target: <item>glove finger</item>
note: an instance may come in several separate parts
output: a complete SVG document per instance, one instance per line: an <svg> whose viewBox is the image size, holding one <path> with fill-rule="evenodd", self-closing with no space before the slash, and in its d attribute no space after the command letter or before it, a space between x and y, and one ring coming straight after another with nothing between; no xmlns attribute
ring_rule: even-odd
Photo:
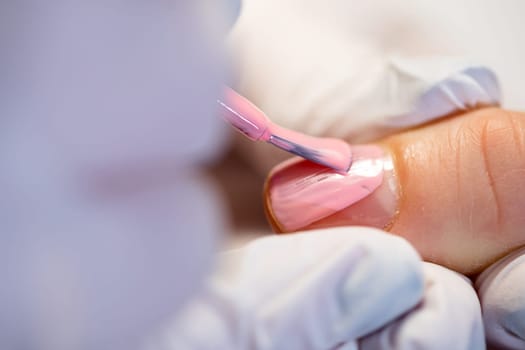
<svg viewBox="0 0 525 350"><path fill-rule="evenodd" d="M413 310L395 322L360 341L360 349L480 349L484 348L484 338L480 307L474 290L466 278L452 271L440 266L425 262L424 270L425 278L425 289L423 301Z"/></svg>
<svg viewBox="0 0 525 350"><path fill-rule="evenodd" d="M329 348L340 342L353 340L382 326L404 312L419 300L422 290L419 259L410 246L401 240L394 240L380 232L366 228L338 228L338 229L297 236L286 236L282 241L277 237L256 242L243 253L243 268L245 272L234 300L247 308L243 314L248 315L253 311L257 318L252 320L252 329L258 329L251 342L263 348L288 349L298 348L307 349ZM396 303L386 303L393 295L400 296ZM272 259L261 267L261 261ZM258 295L253 295L253 289L258 290Z"/></svg>
<svg viewBox="0 0 525 350"><path fill-rule="evenodd" d="M266 237L255 241L245 247L223 255L221 267L204 295L189 306L188 310L168 332L170 344L193 344L194 339L201 339L202 324L207 324L207 333L212 339L216 338L228 348L249 349L330 349L354 340L383 326L411 308L420 300L423 284L420 259L413 249L403 240L374 229L357 227L349 228L345 227L295 235ZM194 348L207 348L208 338ZM218 343L212 342L215 349Z"/></svg>
<svg viewBox="0 0 525 350"><path fill-rule="evenodd" d="M481 303L483 314L483 318L488 344L507 349L521 349L525 348L525 248L522 248L497 262L482 273L476 280L476 287Z"/></svg>
<svg viewBox="0 0 525 350"><path fill-rule="evenodd" d="M398 114L392 114L386 113L382 124L390 128L408 128L460 111L465 111L480 106L499 105L501 98L501 93L497 77L489 68L454 59L441 57L421 58L399 57L393 57L389 60L390 78L395 81L396 89L389 87L392 91L389 96L412 100L405 106L406 110Z"/></svg>
<svg viewBox="0 0 525 350"><path fill-rule="evenodd" d="M298 3L292 4L280 1L278 6L270 1L255 1L246 5L241 19L230 35L229 44L239 77L236 88L254 102L276 122L288 127L311 134L345 138L355 141L370 140L378 131L385 132L393 126L397 128L411 126L478 105L497 104L500 100L499 86L494 73L486 67L469 60L450 56L451 51L428 38L425 46L434 46L431 50L416 47L401 49L405 34L395 33L395 25L373 15L380 9L371 7L364 15L376 21L375 26L385 36L399 35L395 48L387 48L384 37L371 37L358 28L348 28L348 17L358 16L359 11L355 6L348 8L341 2L332 5L345 13L346 20L336 22L341 13L322 13L321 5ZM407 24L421 30L429 24L417 21ZM269 28L266 21L267 16L272 16L274 23ZM406 21L407 16L389 13L389 17L398 16ZM316 17L309 12L317 6ZM353 23L361 18L352 18Z"/></svg>

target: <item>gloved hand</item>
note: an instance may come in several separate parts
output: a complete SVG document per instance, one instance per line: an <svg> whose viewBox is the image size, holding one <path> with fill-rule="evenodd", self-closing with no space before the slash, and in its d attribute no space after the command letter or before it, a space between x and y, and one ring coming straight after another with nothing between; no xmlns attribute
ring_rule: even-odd
<svg viewBox="0 0 525 350"><path fill-rule="evenodd" d="M264 111L274 121L286 127L314 135L338 137L354 142L367 141L453 113L482 105L499 104L500 92L494 72L482 65L463 58L464 51L456 49L451 43L444 44L438 28L442 28L446 20L439 21L427 3L412 1L408 3L377 0L369 2L340 1L246 0L241 15L229 38L229 45L237 76L236 88ZM238 148L255 160L254 165L264 173L287 155L273 149L241 140L242 146ZM266 22L271 16L273 24Z"/></svg>
<svg viewBox="0 0 525 350"><path fill-rule="evenodd" d="M488 344L498 348L509 349L521 349L525 348L525 248L521 248L515 252L503 258L482 273L476 280L475 285L481 301L485 330Z"/></svg>
<svg viewBox="0 0 525 350"><path fill-rule="evenodd" d="M225 253L221 258L221 266L200 296L194 299L183 313L158 336L152 337L149 349L194 349L368 349L406 349L411 347L429 349L481 349L484 343L479 304L470 283L458 274L436 265L422 263L412 247L403 240L374 229L361 227L342 227L315 231L295 235L275 236L258 239L244 247Z"/></svg>
<svg viewBox="0 0 525 350"><path fill-rule="evenodd" d="M442 2L431 5L415 1L409 2L374 1L363 3L348 1L279 1L262 1L252 0L246 2L244 12L230 39L232 54L239 68L237 88L266 112L276 122L311 134L342 137L353 142L374 139L402 128L414 126L451 113L467 110L478 105L497 104L500 99L499 88L494 74L487 67L476 64L456 64L442 55L472 53L477 55L499 50L506 53L503 57L516 57L515 51L509 51L508 27L492 25L493 34L485 32L481 25L474 32L461 30L466 24L465 15L484 22L490 17L491 21L505 23L499 16L481 16L467 6ZM505 259L483 274L477 281L489 342L522 348L525 301L522 296L519 272L525 266L522 258L515 258L511 264ZM244 143L243 147L263 172L288 155L275 153L273 149ZM518 65L497 61L489 53L487 62L500 64L497 69L506 73L507 82L512 82L509 77L523 71L520 60ZM520 86L506 84L507 91L515 104ZM501 40L490 40L491 45L487 45L487 38L493 36ZM265 21L270 15L273 21L270 27ZM485 6L476 2L476 7Z"/></svg>
<svg viewBox="0 0 525 350"><path fill-rule="evenodd" d="M31 0L20 2L0 2L0 113L2 122L0 142L0 278L0 349L77 350L135 350L139 340L175 312L194 291L209 268L223 224L217 197L195 168L217 154L225 140L224 124L216 116L214 98L219 92L223 74L218 47L222 39L221 30L213 30L213 39L205 33L202 24L221 28L221 12L212 8L207 13L196 7L204 3L189 0L172 2L95 0L91 1Z"/></svg>

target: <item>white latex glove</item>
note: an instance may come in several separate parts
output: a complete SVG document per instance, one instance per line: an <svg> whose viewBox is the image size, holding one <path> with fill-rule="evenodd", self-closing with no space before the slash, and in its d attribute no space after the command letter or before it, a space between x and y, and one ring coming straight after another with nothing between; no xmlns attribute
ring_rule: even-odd
<svg viewBox="0 0 525 350"><path fill-rule="evenodd" d="M495 263L481 274L476 281L476 286L481 302L486 335L488 344L498 348L509 349L525 349L525 248L522 248Z"/></svg>
<svg viewBox="0 0 525 350"><path fill-rule="evenodd" d="M403 240L375 229L359 227L342 227L292 235L267 237L256 240L244 247L222 255L222 265L200 296L191 302L184 313L162 332L160 338L152 338L149 349L195 349L320 349L405 349L409 348L440 349L453 345L453 349L480 349L484 343L479 304L469 283L458 275L441 267L430 265L423 266L414 250Z"/></svg>
<svg viewBox="0 0 525 350"><path fill-rule="evenodd" d="M214 193L195 168L218 153L225 138L222 121L215 116L215 103L224 73L218 47L226 31L221 24L219 9L203 10L208 4L191 0L175 2L102 0L74 1L53 0L45 1L0 1L0 120L0 259L0 345L0 349L77 350L135 350L142 337L171 316L196 289L210 267L218 238L223 229L223 218ZM209 37L203 24L214 27Z"/></svg>
<svg viewBox="0 0 525 350"><path fill-rule="evenodd" d="M438 29L444 26L435 15L434 7L425 2L415 1L404 2L378 0L367 2L331 0L327 1L267 0L250 0L245 2L241 16L229 39L231 55L236 64L238 80L236 88L249 98L276 122L284 126L310 134L344 138L353 142L367 141L395 131L476 106L498 104L500 100L499 88L495 74L483 65L453 55L466 53L455 49L452 44L444 43ZM241 147L264 173L285 156L271 148L245 143Z"/></svg>
<svg viewBox="0 0 525 350"><path fill-rule="evenodd" d="M495 73L484 65L453 59L448 55L477 57L501 74L511 108L523 108L525 99L522 88L525 51L516 34L523 31L522 22L516 14L523 13L524 3L519 1L458 1L447 0L436 2L412 0L406 1L374 0L370 1L266 0L248 0L239 22L230 38L230 48L238 67L238 89L253 101L278 123L310 134L342 137L354 142L371 140L401 128L414 126L448 114L482 105L500 103L501 97ZM506 258L477 282L484 310L485 325L489 342L523 349L525 302L523 298L523 279L517 271L523 271L522 258L511 262ZM241 148L263 173L288 155L276 152L273 148L244 143Z"/></svg>
<svg viewBox="0 0 525 350"><path fill-rule="evenodd" d="M360 349L437 349L483 349L485 345L483 327L479 302L469 280L463 276L441 266L429 263L424 263L425 288L424 297L419 306L395 322L391 323L384 328L373 334L364 338L360 343Z"/></svg>

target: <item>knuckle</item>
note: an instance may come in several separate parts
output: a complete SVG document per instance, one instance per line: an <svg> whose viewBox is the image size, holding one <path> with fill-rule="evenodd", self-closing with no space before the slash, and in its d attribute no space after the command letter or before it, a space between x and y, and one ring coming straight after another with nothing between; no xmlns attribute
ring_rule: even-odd
<svg viewBox="0 0 525 350"><path fill-rule="evenodd" d="M477 188L473 188L471 193L478 193L476 199L481 199L482 206L491 214L487 216L489 223L496 225L496 230L500 231L504 229L503 225L517 216L513 211L516 204L525 194L523 189L525 170L525 116L519 113L509 112L499 109L488 109L474 118L468 119L463 126L462 135L464 147L458 151L463 153L463 157L468 154L466 158L469 164L461 165L478 168L485 191L481 191ZM475 181L470 183L479 184Z"/></svg>

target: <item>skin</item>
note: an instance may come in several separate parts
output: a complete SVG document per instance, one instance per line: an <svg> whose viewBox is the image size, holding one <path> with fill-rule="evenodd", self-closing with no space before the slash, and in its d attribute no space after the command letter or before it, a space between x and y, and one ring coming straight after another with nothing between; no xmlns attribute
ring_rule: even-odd
<svg viewBox="0 0 525 350"><path fill-rule="evenodd" d="M496 108L485 108L453 117L391 136L377 143L393 156L398 183L399 199L397 211L383 228L410 241L426 261L434 262L465 274L474 274L484 269L492 262L518 248L525 245L525 114ZM344 211L320 220L304 229L308 229L355 224ZM346 210L373 211L376 192Z"/></svg>
<svg viewBox="0 0 525 350"><path fill-rule="evenodd" d="M394 155L402 192L399 214L390 231L400 235L413 243L425 259L442 264L459 271L469 273L478 271L494 260L525 244L525 154L525 115L497 109L484 109L417 130L388 138L384 143Z"/></svg>

